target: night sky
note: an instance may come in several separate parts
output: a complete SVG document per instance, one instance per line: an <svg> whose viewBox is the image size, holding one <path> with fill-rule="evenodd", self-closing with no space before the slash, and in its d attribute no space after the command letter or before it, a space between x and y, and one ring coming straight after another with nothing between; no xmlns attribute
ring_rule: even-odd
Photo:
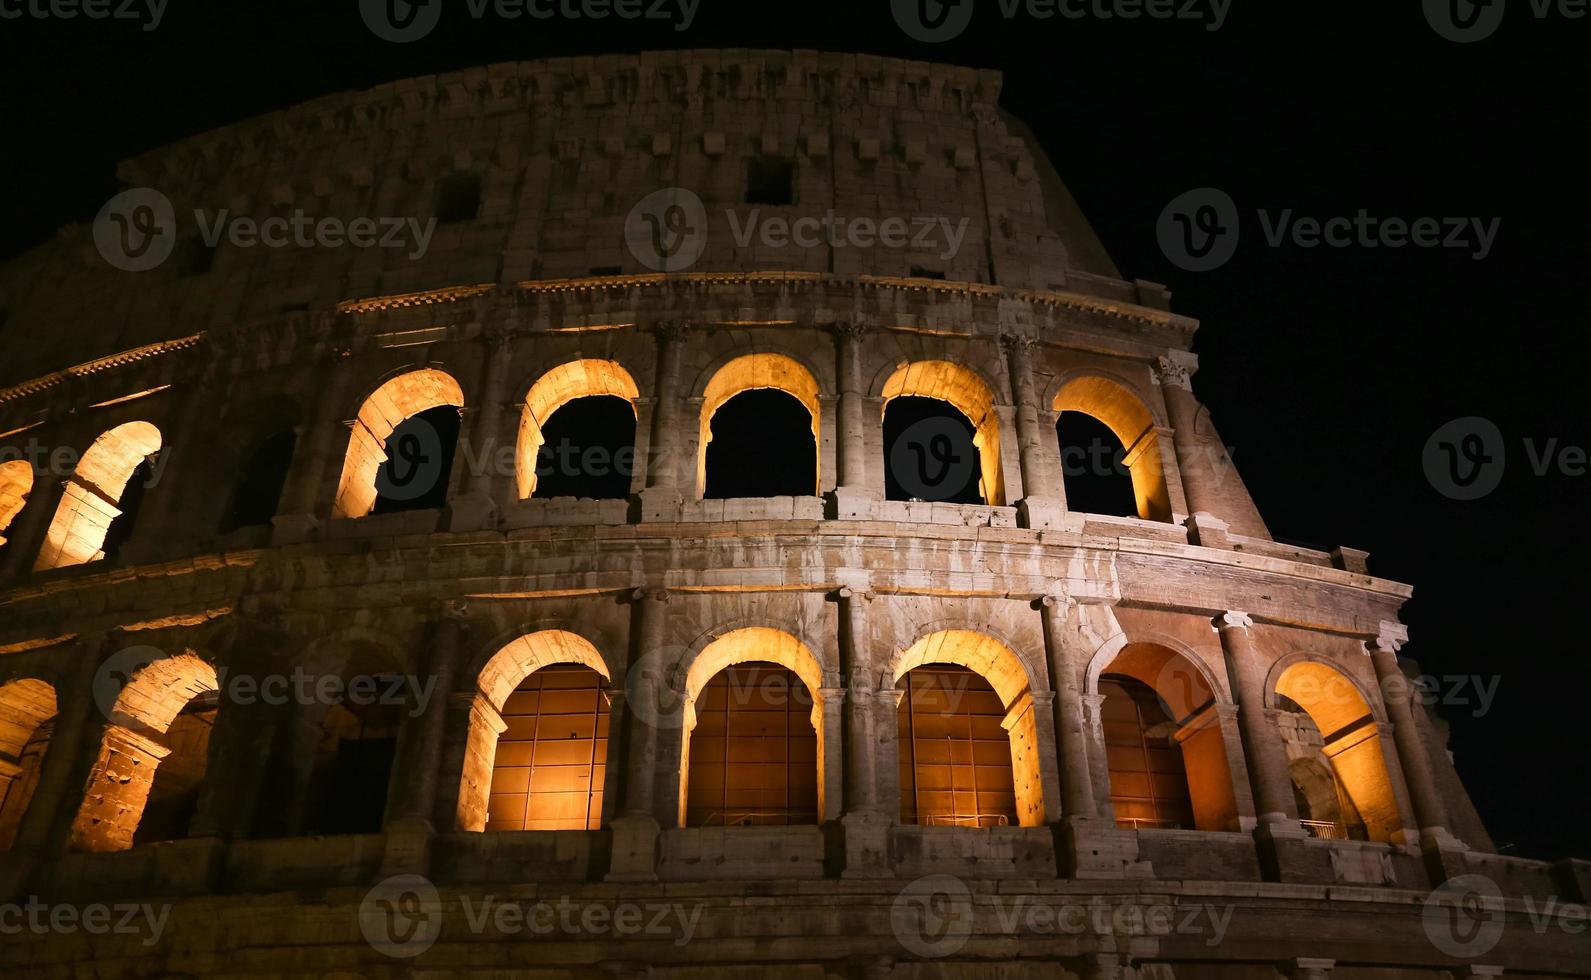
<svg viewBox="0 0 1591 980"><path fill-rule="evenodd" d="M1483 713L1470 680L1446 708L1459 767L1493 835L1515 855L1588 857L1585 692L1591 673L1581 632L1590 526L1583 511L1591 476L1552 466L1538 476L1531 451L1589 446L1587 234L1591 180L1582 145L1591 126L1591 19L1537 18L1530 2L1511 0L1496 34L1468 45L1447 41L1429 25L1418 0L1234 1L1218 31L1204 21L1002 18L1000 0L978 0L969 27L952 41L924 44L899 29L887 0L835 4L701 1L687 30L674 21L473 19L453 0L432 36L403 46L376 39L351 0L171 0L156 31L125 21L0 19L0 185L8 189L0 252L6 258L48 238L59 224L90 220L115 189L115 162L179 138L339 90L499 61L687 47L772 47L857 51L1002 69L1006 107L1029 123L1125 276L1169 284L1175 310L1203 321L1195 347L1203 362L1196 384L1274 534L1291 542L1368 549L1373 573L1414 584L1408 652L1432 675L1478 676L1497 696ZM1256 214L1290 210L1295 217L1500 220L1494 245L1482 260L1472 248L1271 247ZM1168 201L1203 186L1221 189L1236 202L1243 232L1234 258L1213 272L1184 272L1162 253L1155 226ZM1508 454L1498 488L1476 501L1450 500L1428 479L1423 450L1439 426L1469 416L1492 421Z"/></svg>

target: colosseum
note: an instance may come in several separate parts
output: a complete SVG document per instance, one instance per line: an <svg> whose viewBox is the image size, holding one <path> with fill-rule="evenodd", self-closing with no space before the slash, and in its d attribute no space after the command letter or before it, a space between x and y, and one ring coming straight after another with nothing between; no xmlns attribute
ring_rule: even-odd
<svg viewBox="0 0 1591 980"><path fill-rule="evenodd" d="M866 56L729 50L507 63L336 95L191 138L121 164L122 193L92 226L70 226L0 269L0 964L27 977L666 977L1437 980L1477 977L1591 977L1591 863L1499 856L1454 768L1441 721L1417 693L1398 614L1412 587L1371 575L1361 549L1312 550L1274 540L1193 388L1195 320L1171 310L1166 287L1120 274L1030 131L999 107L999 73ZM1085 490L1068 431L1108 441L1116 481Z"/></svg>

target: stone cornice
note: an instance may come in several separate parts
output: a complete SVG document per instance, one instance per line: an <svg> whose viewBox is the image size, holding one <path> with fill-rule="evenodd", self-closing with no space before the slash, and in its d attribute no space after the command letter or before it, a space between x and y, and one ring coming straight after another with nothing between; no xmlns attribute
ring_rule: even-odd
<svg viewBox="0 0 1591 980"><path fill-rule="evenodd" d="M66 383L75 378L90 376L136 363L194 348L204 339L205 334L201 332L185 337L155 343L94 359L47 375L22 382L0 390L0 404L4 404L42 392Z"/></svg>

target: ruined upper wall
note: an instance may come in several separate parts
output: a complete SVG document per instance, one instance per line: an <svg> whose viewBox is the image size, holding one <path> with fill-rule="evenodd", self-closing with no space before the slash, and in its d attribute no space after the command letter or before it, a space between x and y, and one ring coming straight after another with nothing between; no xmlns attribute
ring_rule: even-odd
<svg viewBox="0 0 1591 980"><path fill-rule="evenodd" d="M96 249L91 226L74 225L0 270L0 385L34 377L97 357L227 324L328 307L348 299L450 286L650 271L626 244L625 220L642 198L661 188L680 186L701 195L707 217L706 244L691 271L801 270L842 275L930 275L1015 288L1070 290L1133 298L1032 138L998 112L999 73L866 56L768 51L696 51L523 62L413 79L322 99L188 139L124 163L118 173L126 187L152 187L171 200L178 235L171 257L149 272L118 270ZM202 225L296 215L312 219L403 221L394 247L310 246L204 245ZM778 245L742 235L749 221L829 215L905 219L912 231L905 246ZM792 206L747 204L747 167L757 156L789 160L794 168ZM480 181L479 211L473 219L440 224L422 240L451 178ZM955 248L946 227L965 227Z"/></svg>

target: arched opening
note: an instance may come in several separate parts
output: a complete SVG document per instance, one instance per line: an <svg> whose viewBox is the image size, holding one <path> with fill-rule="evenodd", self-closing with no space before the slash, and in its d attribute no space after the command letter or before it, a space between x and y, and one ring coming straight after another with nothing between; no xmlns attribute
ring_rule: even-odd
<svg viewBox="0 0 1591 980"><path fill-rule="evenodd" d="M175 839L184 836L194 810L208 760L209 737L217 714L218 683L215 669L192 652L164 658L155 651L153 659L133 674L116 699L71 832L70 848L85 851L117 851L148 841Z"/></svg>
<svg viewBox="0 0 1591 980"><path fill-rule="evenodd" d="M353 425L332 516L353 519L374 513L439 507L445 500L459 429L458 411L465 405L462 391L454 378L439 370L426 368L399 375L382 384L363 404Z"/></svg>
<svg viewBox="0 0 1591 980"><path fill-rule="evenodd" d="M9 850L14 841L22 819L33 797L52 734L57 707L54 689L48 683L35 679L11 681L0 688L0 853Z"/></svg>
<svg viewBox="0 0 1591 980"><path fill-rule="evenodd" d="M697 699L687 765L690 776L685 812L684 826L808 825L818 823L817 734L811 695L794 672L772 663L749 662L724 669L706 683Z"/></svg>
<svg viewBox="0 0 1591 980"><path fill-rule="evenodd" d="M825 811L821 775L825 745L823 726L821 664L806 646L789 633L766 627L747 627L720 635L697 655L686 673L679 818L684 826L806 825L819 823Z"/></svg>
<svg viewBox="0 0 1591 980"><path fill-rule="evenodd" d="M35 570L39 571L100 561L131 536L133 519L154 474L150 458L162 448L160 430L146 422L128 422L103 433L84 454L63 487L62 497L35 563ZM114 524L117 529L107 548L107 538Z"/></svg>
<svg viewBox="0 0 1591 980"><path fill-rule="evenodd" d="M809 370L794 359L781 354L759 353L735 358L716 371L704 389L698 448L698 495L704 499L816 495L819 487L817 448L820 436L819 386Z"/></svg>
<svg viewBox="0 0 1591 980"><path fill-rule="evenodd" d="M32 464L22 458L0 462L0 554L4 553L8 540L5 533L25 505L33 486L34 476Z"/></svg>
<svg viewBox="0 0 1591 980"><path fill-rule="evenodd" d="M247 527L269 525L276 515L281 496L293 461L297 438L295 430L288 428L270 434L258 440L242 461L220 529L223 534Z"/></svg>
<svg viewBox="0 0 1591 980"><path fill-rule="evenodd" d="M968 826L1041 825L1046 821L1033 701L1027 672L1017 655L994 637L968 630L950 629L926 635L897 657L893 670L895 686L903 692L898 716L902 822L929 825Z"/></svg>
<svg viewBox="0 0 1591 980"><path fill-rule="evenodd" d="M900 366L883 386L887 499L910 500L914 499L1003 505L1005 492L1002 475L999 424L992 390L975 372L947 361L921 361ZM964 422L972 427L971 450L967 449ZM933 400L934 404L920 404L920 400ZM975 480L976 492L967 488Z"/></svg>
<svg viewBox="0 0 1591 980"><path fill-rule="evenodd" d="M1079 412L1065 412L1060 415L1056 426L1068 509L1075 512L1122 517L1138 517L1139 512L1130 472L1124 461L1126 452L1121 442L1109 428L1093 417Z"/></svg>
<svg viewBox="0 0 1591 980"><path fill-rule="evenodd" d="M1120 383L1105 377L1089 375L1075 378L1063 385L1057 394L1052 407L1061 417L1056 430L1065 470L1069 448L1075 458L1078 446L1087 449L1089 436L1085 433L1080 443L1072 433L1062 433L1062 425L1070 426L1066 416L1075 413L1090 417L1106 428L1123 449L1120 465L1125 467L1130 477L1134 504L1131 515L1148 520L1171 521L1172 513L1157 429L1152 415L1142 400ZM1084 510L1070 499L1074 481L1070 474L1063 472L1070 510ZM1090 495L1092 488L1079 485L1079 492ZM1091 512L1111 514L1113 510Z"/></svg>
<svg viewBox="0 0 1591 980"><path fill-rule="evenodd" d="M306 788L304 833L320 835L371 834L382 830L399 729L408 706L385 695L402 687L392 675L354 675L342 688L344 693L338 702L329 706L321 720L309 782Z"/></svg>
<svg viewBox="0 0 1591 980"><path fill-rule="evenodd" d="M1187 656L1158 643L1134 643L1126 645L1100 673L1097 690L1103 697L1100 714L1106 748L1111 803L1120 826L1131 828L1179 828L1218 831L1235 830L1240 826L1225 734L1212 683Z"/></svg>
<svg viewBox="0 0 1591 980"><path fill-rule="evenodd" d="M1292 723L1281 726L1289 760L1310 762L1317 773L1329 774L1333 785L1330 795L1317 787L1311 801L1335 797L1338 803L1335 818L1306 817L1306 829L1318 836L1337 836L1391 842L1402 835L1402 820L1381 745L1380 732L1372 710L1357 686L1333 666L1315 661L1302 661L1287 668L1276 681L1277 705L1292 716ZM1312 805L1310 813L1323 812Z"/></svg>
<svg viewBox="0 0 1591 980"><path fill-rule="evenodd" d="M581 636L564 630L545 630L519 637L498 650L480 671L470 714L458 809L458 828L473 831L552 830L595 830L601 826L609 748L611 701L609 668L595 647Z"/></svg>
<svg viewBox="0 0 1591 980"><path fill-rule="evenodd" d="M1363 821L1327 762L1318 758L1298 757L1289 761L1289 775L1295 802L1302 824L1311 835L1323 839L1369 839Z"/></svg>
<svg viewBox="0 0 1591 980"><path fill-rule="evenodd" d="M624 367L611 360L585 359L563 364L540 377L527 393L521 417L516 460L518 486L520 498L570 496L598 499L621 499L628 496L634 460L637 386Z"/></svg>

